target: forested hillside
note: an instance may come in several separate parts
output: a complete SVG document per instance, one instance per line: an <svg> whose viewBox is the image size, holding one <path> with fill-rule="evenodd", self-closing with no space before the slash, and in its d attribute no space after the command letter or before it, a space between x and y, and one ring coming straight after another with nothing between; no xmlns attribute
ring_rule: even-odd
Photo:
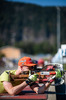
<svg viewBox="0 0 66 100"><path fill-rule="evenodd" d="M43 7L35 5L29 4L19 3L11 2L7 2L3 0L0 0L0 48L3 45L14 45L21 42L32 43L38 43L49 42L50 45L54 45L56 44L57 30L57 11L56 7ZM61 43L65 43L66 41L66 7L60 7L60 11L61 25Z"/></svg>

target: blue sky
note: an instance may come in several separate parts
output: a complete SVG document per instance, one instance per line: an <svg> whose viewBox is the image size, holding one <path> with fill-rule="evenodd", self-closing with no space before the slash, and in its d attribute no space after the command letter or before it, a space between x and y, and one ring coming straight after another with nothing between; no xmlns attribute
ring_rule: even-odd
<svg viewBox="0 0 66 100"><path fill-rule="evenodd" d="M27 3L36 4L42 6L66 6L66 0L8 0L6 1L11 1L20 2Z"/></svg>

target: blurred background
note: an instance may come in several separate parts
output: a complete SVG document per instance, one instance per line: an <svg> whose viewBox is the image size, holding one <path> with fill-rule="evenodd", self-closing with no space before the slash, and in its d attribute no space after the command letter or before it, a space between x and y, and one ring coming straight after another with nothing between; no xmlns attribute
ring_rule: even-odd
<svg viewBox="0 0 66 100"><path fill-rule="evenodd" d="M16 69L18 66L18 61L21 57L25 56L29 56L30 57L34 60L38 60L38 59L42 58L46 61L44 62L47 63L51 62L58 63L56 62L62 63L61 44L66 44L66 1L64 0L0 0L0 75L4 70L11 69ZM65 56L64 63L65 64L66 62L66 58ZM64 68L66 68L65 66Z"/></svg>

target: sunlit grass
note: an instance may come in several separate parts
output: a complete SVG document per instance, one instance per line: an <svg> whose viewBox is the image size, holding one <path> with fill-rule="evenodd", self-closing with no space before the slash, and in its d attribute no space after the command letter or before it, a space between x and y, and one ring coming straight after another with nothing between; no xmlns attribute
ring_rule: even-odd
<svg viewBox="0 0 66 100"><path fill-rule="evenodd" d="M66 64L63 64L63 67L65 71L66 69Z"/></svg>

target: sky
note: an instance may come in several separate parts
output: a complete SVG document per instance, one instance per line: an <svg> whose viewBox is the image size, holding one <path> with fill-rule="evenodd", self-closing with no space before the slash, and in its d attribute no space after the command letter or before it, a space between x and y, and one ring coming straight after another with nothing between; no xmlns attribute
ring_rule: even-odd
<svg viewBox="0 0 66 100"><path fill-rule="evenodd" d="M9 1L18 2L29 3L38 5L43 6L66 6L66 0L6 0Z"/></svg>

